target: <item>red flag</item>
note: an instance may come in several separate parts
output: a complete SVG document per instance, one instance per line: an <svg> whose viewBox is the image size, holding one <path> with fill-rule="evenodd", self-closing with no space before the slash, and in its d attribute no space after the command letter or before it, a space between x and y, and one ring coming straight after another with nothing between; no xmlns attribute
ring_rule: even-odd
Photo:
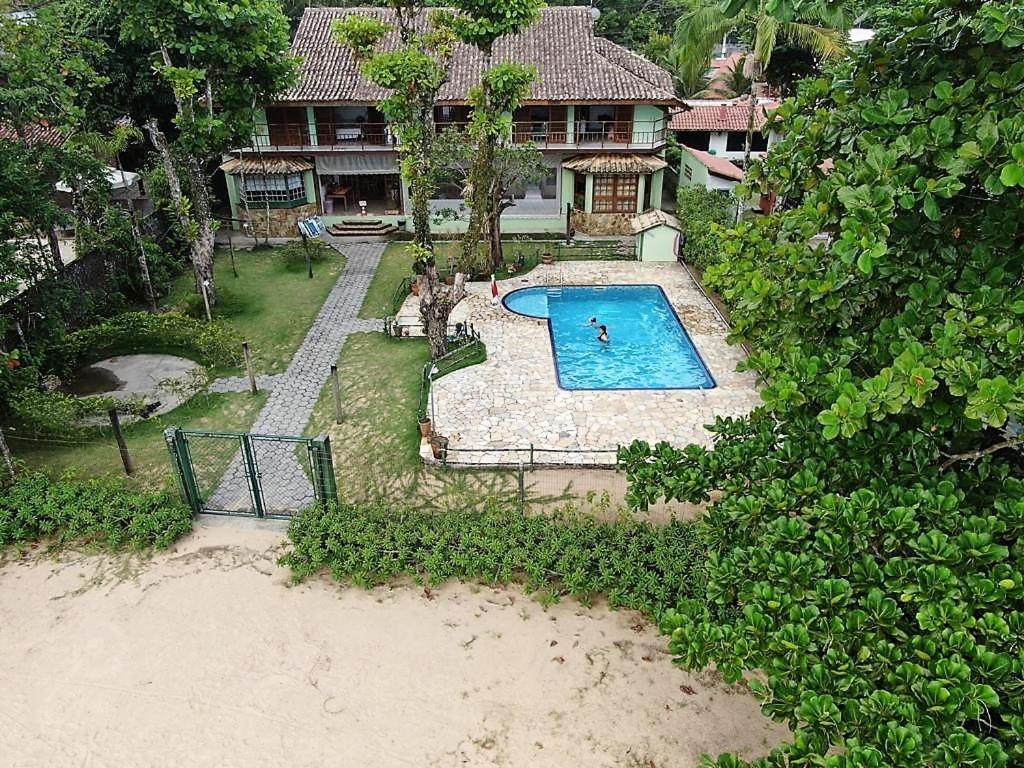
<svg viewBox="0 0 1024 768"><path fill-rule="evenodd" d="M491 290L492 298L497 298L499 294L498 286L494 275L492 275L491 284Z"/></svg>

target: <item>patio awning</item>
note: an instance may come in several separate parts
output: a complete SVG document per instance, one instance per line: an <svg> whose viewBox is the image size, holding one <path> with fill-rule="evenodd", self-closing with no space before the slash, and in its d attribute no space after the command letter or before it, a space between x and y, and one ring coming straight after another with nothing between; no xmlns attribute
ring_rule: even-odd
<svg viewBox="0 0 1024 768"><path fill-rule="evenodd" d="M631 154L599 154L579 156L563 162L563 167L587 174L627 175L640 174L648 174L664 168L668 165L665 161L657 157Z"/></svg>
<svg viewBox="0 0 1024 768"><path fill-rule="evenodd" d="M264 174L284 174L297 173L312 170L313 165L310 161L303 158L273 157L262 158L256 157L245 157L241 158L233 158L221 164L220 168L225 174L234 175L251 174L255 175Z"/></svg>
<svg viewBox="0 0 1024 768"><path fill-rule="evenodd" d="M334 154L326 155L317 155L315 159L317 173L321 175L373 175L396 174L400 172L396 154L389 152L359 152L341 151Z"/></svg>

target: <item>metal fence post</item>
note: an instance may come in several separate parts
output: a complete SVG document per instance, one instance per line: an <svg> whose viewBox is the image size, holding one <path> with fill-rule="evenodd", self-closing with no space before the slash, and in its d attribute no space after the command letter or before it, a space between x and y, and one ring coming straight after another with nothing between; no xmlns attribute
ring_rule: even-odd
<svg viewBox="0 0 1024 768"><path fill-rule="evenodd" d="M535 467L534 466L534 444L531 442L529 451L530 463L531 468Z"/></svg>
<svg viewBox="0 0 1024 768"><path fill-rule="evenodd" d="M310 440L309 447L316 481L317 501L323 504L338 503L338 492L329 437L323 436Z"/></svg>
<svg viewBox="0 0 1024 768"><path fill-rule="evenodd" d="M202 504L186 440L183 431L177 427L172 427L165 430L164 435L170 456L173 472L183 501L192 509L193 513L198 513L202 511Z"/></svg>
<svg viewBox="0 0 1024 768"><path fill-rule="evenodd" d="M254 511L258 518L265 517L264 501L254 449L252 436L248 434L240 435L241 450L247 479Z"/></svg>
<svg viewBox="0 0 1024 768"><path fill-rule="evenodd" d="M519 510L520 514L525 513L525 487L524 468L521 460L518 464L518 492Z"/></svg>

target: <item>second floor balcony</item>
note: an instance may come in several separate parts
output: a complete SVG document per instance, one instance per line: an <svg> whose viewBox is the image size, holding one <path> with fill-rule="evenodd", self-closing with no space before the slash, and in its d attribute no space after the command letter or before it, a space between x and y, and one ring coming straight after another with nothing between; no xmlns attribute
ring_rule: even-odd
<svg viewBox="0 0 1024 768"><path fill-rule="evenodd" d="M666 143L667 118L637 119L632 108L620 107L603 109L577 107L574 111L563 108L525 108L516 112L507 141L519 144L532 143L542 149L659 149ZM251 148L274 151L395 151L399 144L398 135L376 110L364 110L315 108L308 112L303 108L267 109L267 119L257 124ZM468 128L470 116L466 107L439 107L435 112L435 127L438 132L449 130L464 132Z"/></svg>

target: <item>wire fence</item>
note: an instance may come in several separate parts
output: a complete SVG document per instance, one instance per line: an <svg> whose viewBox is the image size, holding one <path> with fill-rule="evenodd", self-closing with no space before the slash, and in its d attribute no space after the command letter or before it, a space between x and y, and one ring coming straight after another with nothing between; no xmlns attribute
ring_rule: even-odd
<svg viewBox="0 0 1024 768"><path fill-rule="evenodd" d="M450 342L453 346L447 354L424 365L421 372L417 414L418 420L422 421L428 416L429 394L432 382L443 376L465 367L479 363L486 359L486 348L479 335L472 327L460 323L455 326L455 335Z"/></svg>
<svg viewBox="0 0 1024 768"><path fill-rule="evenodd" d="M448 462L438 459L412 470L382 461L369 462L355 470L341 464L338 468L339 495L342 501L383 505L398 511L403 509L434 513L455 512L475 512L487 509L514 509L525 514L559 514L582 515L610 522L624 516L640 517L655 522L666 522L672 518L693 518L700 512L695 506L672 502L648 506L632 503L627 473L615 463L615 451L573 451L535 448L492 450L451 449ZM535 462L528 461L532 452Z"/></svg>

